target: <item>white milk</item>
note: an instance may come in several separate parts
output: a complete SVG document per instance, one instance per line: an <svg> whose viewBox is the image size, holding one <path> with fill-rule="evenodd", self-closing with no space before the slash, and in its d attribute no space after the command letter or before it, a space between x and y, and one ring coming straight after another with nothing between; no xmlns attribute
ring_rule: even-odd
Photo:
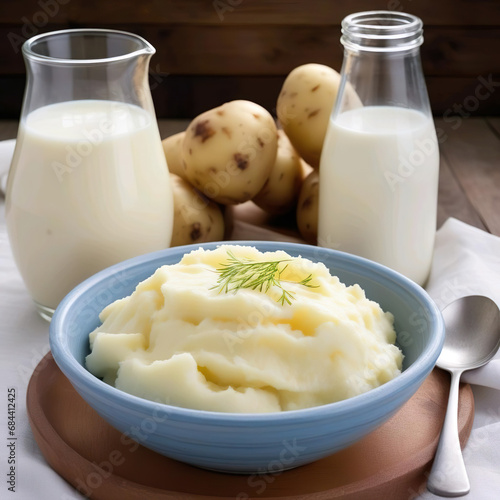
<svg viewBox="0 0 500 500"><path fill-rule="evenodd" d="M432 119L417 111L396 107L371 106L344 112L331 122L324 143L320 168L320 188L318 241L321 246L334 248L368 258L395 269L421 285L425 282L429 274L432 257L436 224L439 154L436 135Z"/></svg>
<svg viewBox="0 0 500 500"><path fill-rule="evenodd" d="M168 171L156 123L145 111L136 106L111 101L82 100L59 103L36 109L21 123L8 186L6 216L11 244L16 262L28 289L36 302L54 309L65 294L81 281L105 267L134 256L168 247L171 239L173 206Z"/></svg>

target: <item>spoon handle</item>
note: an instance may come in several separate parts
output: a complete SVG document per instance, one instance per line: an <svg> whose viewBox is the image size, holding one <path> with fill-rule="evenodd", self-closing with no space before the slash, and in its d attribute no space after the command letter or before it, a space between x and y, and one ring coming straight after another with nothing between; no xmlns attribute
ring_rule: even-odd
<svg viewBox="0 0 500 500"><path fill-rule="evenodd" d="M451 371L451 379L450 390L447 409L443 426L437 450L428 480L427 486L428 490L437 495L448 497L454 497L466 495L470 490L470 485L465 466L459 441L458 426L458 407L459 385L460 378L462 371Z"/></svg>

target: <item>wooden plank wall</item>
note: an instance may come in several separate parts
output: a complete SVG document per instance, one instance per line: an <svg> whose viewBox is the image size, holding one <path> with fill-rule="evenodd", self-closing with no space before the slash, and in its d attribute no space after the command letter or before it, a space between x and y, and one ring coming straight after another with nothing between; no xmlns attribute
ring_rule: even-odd
<svg viewBox="0 0 500 500"><path fill-rule="evenodd" d="M253 100L273 111L281 85L287 73L297 65L308 62L319 62L340 70L342 51L339 41L341 19L351 12L376 9L405 11L420 16L425 24L425 40L422 50L422 59L433 110L436 116L442 116L451 123L456 115L500 115L500 0L196 0L0 0L0 118L15 118L19 116L24 84L24 66L20 50L21 41L36 34L57 29L85 27L105 27L135 32L149 40L158 50L151 63L151 84L157 115L166 118L186 118L231 99L241 98ZM478 86L483 88L480 99L477 94Z"/></svg>

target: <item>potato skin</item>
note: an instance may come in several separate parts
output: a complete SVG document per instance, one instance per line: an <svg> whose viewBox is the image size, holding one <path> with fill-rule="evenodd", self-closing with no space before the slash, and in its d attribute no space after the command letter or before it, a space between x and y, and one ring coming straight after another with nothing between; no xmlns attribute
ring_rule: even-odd
<svg viewBox="0 0 500 500"><path fill-rule="evenodd" d="M302 237L309 243L316 244L317 240L318 224L319 181L319 174L317 170L313 170L306 178L303 183L301 189L297 206L297 226Z"/></svg>
<svg viewBox="0 0 500 500"><path fill-rule="evenodd" d="M331 68L325 65L310 63L298 67L291 71L285 80L277 101L277 113L279 121L294 147L303 159L314 168L318 168L323 144L331 113L337 94L341 75ZM357 95L351 87L347 95L351 107L362 105Z"/></svg>
<svg viewBox="0 0 500 500"><path fill-rule="evenodd" d="M226 103L221 106L208 111L195 118L187 128L182 148L186 179L195 187L216 202L224 204L238 204L251 199L261 190L269 175L275 160L277 151L277 129L273 118L263 107L249 101L239 100Z"/></svg>
<svg viewBox="0 0 500 500"><path fill-rule="evenodd" d="M276 159L269 176L263 187L253 199L253 202L270 214L282 214L288 212L296 205L301 185L303 173L302 161L290 142L283 130L278 130L278 147Z"/></svg>
<svg viewBox="0 0 500 500"><path fill-rule="evenodd" d="M188 244L222 240L224 236L224 219L220 207L215 203L204 196L186 181L171 172L170 177L172 187L174 203L174 219L171 246L176 246Z"/></svg>
<svg viewBox="0 0 500 500"><path fill-rule="evenodd" d="M183 131L168 137L162 140L162 145L167 162L169 172L177 175L186 180L183 164L182 155L182 145L185 135L185 131Z"/></svg>

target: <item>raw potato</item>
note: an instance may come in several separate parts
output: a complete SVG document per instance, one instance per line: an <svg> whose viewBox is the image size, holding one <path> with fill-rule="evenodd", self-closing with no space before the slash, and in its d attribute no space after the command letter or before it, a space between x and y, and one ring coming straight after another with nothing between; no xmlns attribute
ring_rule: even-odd
<svg viewBox="0 0 500 500"><path fill-rule="evenodd" d="M263 107L248 101L239 100L230 102L201 114L190 123L183 144L183 158L185 166L185 175L189 182L211 199L223 204L238 204L251 199L261 190L269 175L275 160L277 151L277 129L272 117Z"/></svg>
<svg viewBox="0 0 500 500"><path fill-rule="evenodd" d="M305 179L314 169L309 165L302 159L301 158L302 174L302 182L305 180ZM302 183L301 184L302 187Z"/></svg>
<svg viewBox="0 0 500 500"><path fill-rule="evenodd" d="M294 149L283 130L278 130L278 147L276 159L268 179L259 193L253 198L253 202L266 211L271 214L282 214L291 210L296 204L298 197L302 180L303 173L302 160Z"/></svg>
<svg viewBox="0 0 500 500"><path fill-rule="evenodd" d="M185 132L181 132L170 136L162 140L162 144L167 163L169 170L169 172L177 175L186 180L183 166L182 153L182 144L185 136Z"/></svg>
<svg viewBox="0 0 500 500"><path fill-rule="evenodd" d="M171 247L188 244L222 240L224 236L224 220L220 207L215 203L205 197L194 188L187 182L171 172L170 176L174 201L174 220Z"/></svg>
<svg viewBox="0 0 500 500"><path fill-rule="evenodd" d="M300 66L291 71L284 83L277 101L277 113L279 121L294 147L304 160L314 168L318 168L324 139L340 82L340 75L330 67L323 65L310 63ZM351 87L346 94L348 101L345 105L349 108L357 107L362 105L355 91Z"/></svg>
<svg viewBox="0 0 500 500"><path fill-rule="evenodd" d="M299 197L297 208L297 225L300 233L305 240L312 244L316 244L317 240L318 222L319 181L319 176L318 171L314 170L307 177L303 182Z"/></svg>

